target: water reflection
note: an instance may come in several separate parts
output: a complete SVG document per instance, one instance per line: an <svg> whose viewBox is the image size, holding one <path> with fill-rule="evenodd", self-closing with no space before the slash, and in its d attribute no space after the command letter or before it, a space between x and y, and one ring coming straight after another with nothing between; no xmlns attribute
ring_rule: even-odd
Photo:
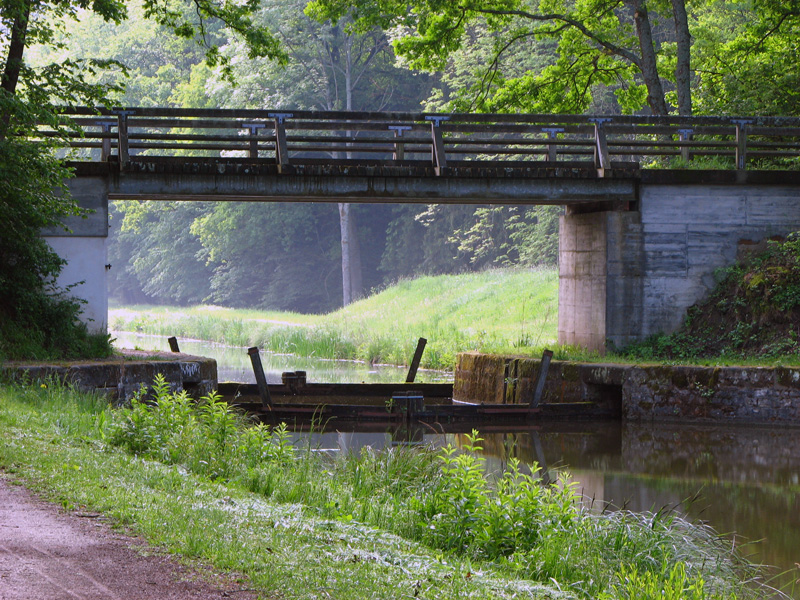
<svg viewBox="0 0 800 600"><path fill-rule="evenodd" d="M388 365L373 366L362 362L307 358L262 352L262 362L269 383L281 383L281 372L289 371L306 370L309 382L351 383L366 382L401 382L405 380L407 368ZM212 358L218 362L218 380L245 383L255 383L255 379L246 349L227 346L206 341L179 338L180 351L190 354ZM167 336L161 336L123 332L111 332L115 347L170 352ZM452 373L419 369L415 380L422 383L452 381Z"/></svg>
<svg viewBox="0 0 800 600"><path fill-rule="evenodd" d="M510 431L481 433L488 468L499 472L512 456L525 463L538 463L549 477L555 477L559 469L567 469L590 503L599 509L608 506L640 511L655 511L666 507L691 520L707 522L719 532L726 534L752 561L774 566L773 575L783 572L773 583L776 587L791 585L800 575L795 565L800 561L800 447L797 429L624 424L614 423L584 424L556 423ZM322 449L358 451L365 446L380 448L403 443L462 446L466 441L464 433L446 433L424 425L412 430L366 432L338 431L332 422L327 433L295 434L295 439ZM793 596L800 599L799 583Z"/></svg>

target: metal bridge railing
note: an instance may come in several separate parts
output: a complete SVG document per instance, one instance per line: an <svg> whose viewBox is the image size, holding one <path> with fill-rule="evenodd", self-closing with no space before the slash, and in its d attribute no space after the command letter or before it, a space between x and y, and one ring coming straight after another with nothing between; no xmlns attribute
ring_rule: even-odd
<svg viewBox="0 0 800 600"><path fill-rule="evenodd" d="M597 169L600 175L617 166L632 167L665 166L743 169L752 168L796 168L800 160L800 118L665 117L477 114L440 114L385 112L341 112L143 108L105 109L73 108L62 111L77 126L68 139L70 160L116 162L124 171L132 161L147 161L157 157L270 161L281 167L297 164L430 165L441 175L450 166L479 163L496 167L538 164L550 166L583 166ZM42 128L41 137L56 136L56 132Z"/></svg>

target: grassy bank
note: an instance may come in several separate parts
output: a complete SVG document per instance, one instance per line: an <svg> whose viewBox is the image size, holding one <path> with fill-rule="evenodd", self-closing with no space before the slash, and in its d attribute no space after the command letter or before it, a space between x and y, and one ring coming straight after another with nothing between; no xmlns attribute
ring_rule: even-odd
<svg viewBox="0 0 800 600"><path fill-rule="evenodd" d="M241 572L265 598L552 598L714 600L763 597L763 591L744 584L755 572L729 553L730 546L708 530L669 514L592 513L579 502L574 487L561 482L547 486L513 462L505 475L489 478L479 457L450 448L439 452L402 449L333 456L289 444L284 429L250 425L212 398L196 406L182 395L169 395L162 386L156 405L134 402L130 409L111 409L96 400L59 386L23 388L0 386L0 467L68 507L84 507L103 512L161 547L219 568Z"/></svg>
<svg viewBox="0 0 800 600"><path fill-rule="evenodd" d="M343 358L393 364L406 364L412 356L419 336L428 339L422 367L452 369L457 352L473 350L486 352L540 355L543 347L555 345L557 334L558 275L554 269L538 270L497 270L453 276L426 277L405 281L328 315L316 315L238 310L208 306L185 308L139 306L111 308L108 321L114 330L189 337L246 347L257 346L271 351L324 358Z"/></svg>

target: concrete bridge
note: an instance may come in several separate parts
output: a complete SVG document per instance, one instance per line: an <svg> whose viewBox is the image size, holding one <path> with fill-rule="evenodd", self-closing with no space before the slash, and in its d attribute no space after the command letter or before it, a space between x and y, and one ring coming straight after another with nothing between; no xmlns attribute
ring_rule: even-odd
<svg viewBox="0 0 800 600"><path fill-rule="evenodd" d="M685 310L703 297L713 284L715 270L730 265L743 250L800 229L800 171L757 169L760 165L800 160L800 119L761 118L597 117L553 115L474 115L450 114L243 111L133 108L114 111L73 110L70 114L76 127L68 157L77 172L69 187L82 206L96 210L90 219L70 221L71 235L55 230L44 232L52 246L69 261L61 282L85 281L75 292L89 301L85 315L96 329L106 328L107 312L105 243L109 199L514 204L554 204L566 206L560 224L559 342L601 350L679 327ZM658 168L680 158L683 170ZM729 169L701 170L710 160Z"/></svg>

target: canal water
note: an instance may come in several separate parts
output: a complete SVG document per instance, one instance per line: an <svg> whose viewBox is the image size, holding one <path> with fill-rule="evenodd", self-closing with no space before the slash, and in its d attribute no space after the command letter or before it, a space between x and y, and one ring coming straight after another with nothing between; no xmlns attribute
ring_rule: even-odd
<svg viewBox="0 0 800 600"><path fill-rule="evenodd" d="M306 370L308 382L343 383L354 382L381 383L404 382L407 374L407 368L390 365L372 365L358 361L305 358L287 354L278 354L261 351L262 364L269 383L281 383L281 372ZM256 383L249 356L246 348L227 346L207 341L178 338L181 352L216 359L218 366L218 381ZM115 347L170 352L167 336L162 336L125 332L111 331ZM415 381L420 383L435 382L452 382L452 373L419 369Z"/></svg>
<svg viewBox="0 0 800 600"><path fill-rule="evenodd" d="M667 424L639 424L606 422L579 424L558 423L498 432L481 431L488 468L499 470L511 455L526 463L539 463L552 478L559 469L566 469L595 507L622 507L637 511L656 511L666 507L691 520L707 523L726 536L752 561L772 566L773 585L800 599L800 428L737 426L706 426ZM441 433L426 425L413 430L368 432L337 431L334 424L329 424L325 433L295 434L296 441L324 450L355 450L368 445L376 449L398 444L461 445L464 441L463 434ZM306 370L310 381L352 382L367 381L404 381L406 370L393 367L376 368L358 363L341 364L337 361L306 361L293 357L262 354L271 381L279 382L281 371ZM225 379L236 381L253 381L246 351L200 342L179 341L183 351L216 358ZM149 350L168 350L166 338L115 333L119 344ZM426 381L446 381L447 374L420 371Z"/></svg>

